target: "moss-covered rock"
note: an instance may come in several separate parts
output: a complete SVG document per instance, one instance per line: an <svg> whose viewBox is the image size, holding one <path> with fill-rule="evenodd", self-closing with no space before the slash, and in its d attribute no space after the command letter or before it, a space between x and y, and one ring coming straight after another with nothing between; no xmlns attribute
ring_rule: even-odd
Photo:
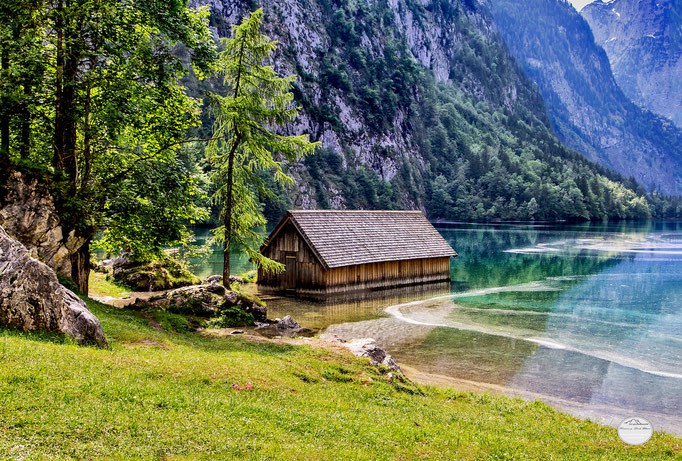
<svg viewBox="0 0 682 461"><path fill-rule="evenodd" d="M213 320L206 325L220 328L225 327L251 325L256 321L265 321L267 312L263 303L258 297L228 290L220 284L214 282L209 284L197 285L175 289L158 296L143 300L138 298L129 308L141 310L163 311L179 315L202 317Z"/></svg>
<svg viewBox="0 0 682 461"><path fill-rule="evenodd" d="M114 281L131 289L137 291L158 291L200 284L201 280L193 274L181 263L169 257L162 261L142 262L132 261L125 257L115 258L112 262L112 271L110 276Z"/></svg>

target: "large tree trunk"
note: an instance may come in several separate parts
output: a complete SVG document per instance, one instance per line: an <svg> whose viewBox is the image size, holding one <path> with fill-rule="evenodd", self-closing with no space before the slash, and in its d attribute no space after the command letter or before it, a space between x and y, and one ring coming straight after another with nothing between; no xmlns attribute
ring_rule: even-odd
<svg viewBox="0 0 682 461"><path fill-rule="evenodd" d="M27 80L24 84L24 100L21 106L20 113L21 126L19 150L19 154L20 158L27 158L30 150L30 143L31 135L30 131L31 125L31 114L28 105L28 100L30 96L32 86Z"/></svg>
<svg viewBox="0 0 682 461"><path fill-rule="evenodd" d="M89 240L71 256L72 269L71 272L72 278L81 293L87 296L89 288L90 258L90 242Z"/></svg>
<svg viewBox="0 0 682 461"><path fill-rule="evenodd" d="M232 235L232 219L233 197L233 179L234 159L237 143L236 141L229 152L228 167L227 190L227 202L224 217L224 257L223 280L223 285L227 287L229 286L230 271L230 251Z"/></svg>
<svg viewBox="0 0 682 461"><path fill-rule="evenodd" d="M62 114L63 110L62 103L62 92L64 65L63 36L63 17L64 9L62 0L58 0L56 10L55 28L57 33L56 54L55 97L55 120L54 143L53 167L57 169L63 168L63 155L64 145L62 121Z"/></svg>
<svg viewBox="0 0 682 461"><path fill-rule="evenodd" d="M62 110L63 146L63 167L70 180L73 191L75 192L78 173L78 166L76 150L77 148L77 128L76 103L76 92L78 65L79 58L73 50L68 51L64 71L64 78L62 92Z"/></svg>
<svg viewBox="0 0 682 461"><path fill-rule="evenodd" d="M56 102L53 167L63 170L67 175L71 183L70 193L75 193L78 170L76 151L77 141L77 124L76 95L78 71L80 56L77 33L73 28L78 25L64 17L64 8L69 6L69 1L59 0L56 13L57 44L56 57Z"/></svg>
<svg viewBox="0 0 682 461"><path fill-rule="evenodd" d="M0 168L6 169L9 164L10 138L10 113L9 104L6 97L3 96L0 102L1 107L0 110ZM6 44L3 44L1 53L0 54L0 75L4 78L9 75L9 51Z"/></svg>

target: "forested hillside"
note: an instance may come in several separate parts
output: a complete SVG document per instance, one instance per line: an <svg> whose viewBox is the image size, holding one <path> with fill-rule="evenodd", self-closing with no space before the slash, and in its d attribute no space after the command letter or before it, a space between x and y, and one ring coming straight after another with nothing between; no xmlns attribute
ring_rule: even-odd
<svg viewBox="0 0 682 461"><path fill-rule="evenodd" d="M400 1L385 3L324 0L314 1L210 1L212 26L219 36L230 35L230 27L252 8L264 7L267 34L281 42L274 64L280 72L298 74L295 95L305 114L291 131L310 134L322 147L294 169L297 186L277 203L267 202L268 215L273 219L286 207L381 208L422 208L434 219L574 219L645 217L651 212L639 186L586 160L582 155L563 146L554 135L540 94L515 64L494 25L487 4L473 1L433 2ZM200 86L188 79L187 86L200 97Z"/></svg>
<svg viewBox="0 0 682 461"><path fill-rule="evenodd" d="M615 80L606 54L595 42L589 25L568 2L561 0L531 0L520 2L513 0L492 0L495 19L512 52L529 76L538 84L546 103L552 124L563 142L594 160L625 175L634 177L650 191L658 191L669 194L680 194L682 190L682 131L668 120L640 108L627 98Z"/></svg>

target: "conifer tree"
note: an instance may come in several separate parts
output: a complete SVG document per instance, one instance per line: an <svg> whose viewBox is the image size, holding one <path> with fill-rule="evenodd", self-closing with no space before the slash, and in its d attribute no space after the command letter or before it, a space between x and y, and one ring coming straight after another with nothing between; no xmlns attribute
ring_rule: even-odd
<svg viewBox="0 0 682 461"><path fill-rule="evenodd" d="M271 172L276 183L286 186L294 184L292 178L286 174L287 163L291 163L314 151L316 144L309 141L307 135L285 136L275 131L295 119L300 110L293 103L292 83L296 76L279 77L272 67L266 64L278 44L259 32L264 12L260 9L245 17L241 24L233 27L234 37L223 40L224 50L220 53L216 66L216 73L222 77L227 91L226 95L210 94L211 105L215 118L212 137L208 144L207 155L213 169L213 179L217 186L213 200L222 207L222 226L215 231L216 238L223 241L224 255L223 283L229 285L230 269L230 251L240 247L259 266L271 271L283 271L282 265L263 256L258 252L265 237L260 230L266 223L260 199L273 193L262 180L262 172Z"/></svg>

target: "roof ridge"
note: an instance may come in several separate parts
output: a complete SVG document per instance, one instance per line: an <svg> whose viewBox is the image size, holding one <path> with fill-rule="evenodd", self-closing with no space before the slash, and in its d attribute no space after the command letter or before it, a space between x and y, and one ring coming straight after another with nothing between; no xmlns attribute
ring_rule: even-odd
<svg viewBox="0 0 682 461"><path fill-rule="evenodd" d="M304 209L298 209L294 210L288 210L289 212L293 212L330 213L362 213L360 212L369 213L406 213L423 214L423 212L419 210L332 210L316 209L312 210Z"/></svg>

